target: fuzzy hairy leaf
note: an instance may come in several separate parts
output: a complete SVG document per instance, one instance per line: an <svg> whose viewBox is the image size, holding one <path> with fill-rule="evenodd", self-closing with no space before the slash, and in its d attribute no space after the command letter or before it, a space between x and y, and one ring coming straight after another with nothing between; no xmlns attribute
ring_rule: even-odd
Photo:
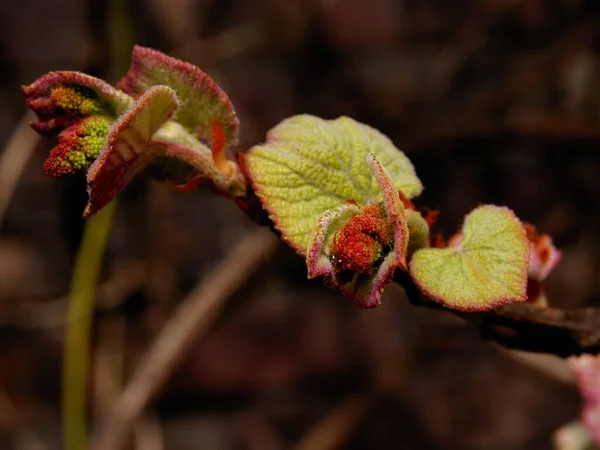
<svg viewBox="0 0 600 450"><path fill-rule="evenodd" d="M135 46L133 51L131 67L126 75L116 86L131 95L136 96L141 94L151 86L160 85L166 85L175 90L181 101L181 105L174 119L202 139L206 141L210 141L213 122L218 122L224 131L226 143L230 145L237 145L239 122L232 103L224 91L205 73L197 67L189 63L171 57L153 49Z"/></svg>
<svg viewBox="0 0 600 450"><path fill-rule="evenodd" d="M430 246L429 242L430 232L429 226L423 217L420 212L410 209L406 210L406 218L409 231L409 239L407 252L409 257L417 250L422 248L426 248Z"/></svg>
<svg viewBox="0 0 600 450"><path fill-rule="evenodd" d="M154 134L174 113L178 106L178 100L175 93L171 88L164 86L155 86L148 90L138 99L133 107L119 117L109 131L105 146L99 157L90 167L87 178L89 200L83 216L87 218L94 214L120 193L133 177L137 173L145 168L148 163L159 153L151 141Z"/></svg>
<svg viewBox="0 0 600 450"><path fill-rule="evenodd" d="M181 178L173 180L178 190L186 191L198 184L205 183L211 184L220 192L230 197L243 196L246 192L245 182L239 166L235 162L225 158L216 161L215 152L186 131L180 124L170 121L159 129L154 136L153 141L161 156L160 164L162 173L172 172L171 167L176 162L181 165L183 170L191 175L187 181Z"/></svg>
<svg viewBox="0 0 600 450"><path fill-rule="evenodd" d="M338 207L349 200L361 205L382 201L383 197L377 181L367 162L367 155L373 154L389 174L395 189L402 190L407 197L412 198L422 192L422 186L408 158L392 144L390 140L375 129L346 117L328 121L308 115L300 115L285 120L270 131L265 144L253 147L247 154L247 169L255 191L283 238L299 253L305 254L312 234L320 217L328 210Z"/></svg>
<svg viewBox="0 0 600 450"><path fill-rule="evenodd" d="M331 285L335 284L334 270L329 251L335 234L339 230L355 215L361 212L361 208L354 204L346 203L334 208L326 211L318 220L312 236L306 258L308 271L308 279L320 276L325 276L327 284Z"/></svg>
<svg viewBox="0 0 600 450"><path fill-rule="evenodd" d="M379 305L383 288L391 281L396 269L406 270L406 260L409 232L406 220L406 212L389 175L374 155L368 155L367 162L383 194L383 204L360 205L347 202L335 208L326 211L318 220L310 240L306 257L309 278L322 276L328 286L340 289L348 300L360 308L372 308Z"/></svg>
<svg viewBox="0 0 600 450"><path fill-rule="evenodd" d="M469 311L480 311L489 310L502 304L526 300L527 271L529 258L529 245L524 227L511 210L491 205L485 205L474 210L465 219L462 231L462 241L451 247L441 249L431 248L422 249L415 252L410 263L410 273L416 284L432 299L453 309Z"/></svg>

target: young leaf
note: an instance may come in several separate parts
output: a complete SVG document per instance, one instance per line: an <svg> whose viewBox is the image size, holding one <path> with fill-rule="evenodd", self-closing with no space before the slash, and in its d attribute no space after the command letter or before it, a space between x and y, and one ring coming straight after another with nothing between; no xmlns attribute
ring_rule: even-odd
<svg viewBox="0 0 600 450"><path fill-rule="evenodd" d="M412 256L415 251L422 248L426 248L430 246L430 232L429 225L423 217L421 213L412 209L406 209L406 216L409 232L409 239L407 253L408 257Z"/></svg>
<svg viewBox="0 0 600 450"><path fill-rule="evenodd" d="M354 204L350 203L346 203L327 211L320 217L313 233L306 258L307 262L308 274L309 279L324 275L327 284L333 287L337 285L334 274L335 270L329 252L335 233L343 227L354 216L361 212L361 208Z"/></svg>
<svg viewBox="0 0 600 450"><path fill-rule="evenodd" d="M551 237L546 234L539 233L536 227L530 224L525 224L525 226L530 244L530 259L528 272L530 278L539 281L545 280L560 261L562 254L554 245Z"/></svg>
<svg viewBox="0 0 600 450"><path fill-rule="evenodd" d="M485 311L506 303L522 301L526 300L527 271L529 258L529 245L524 227L511 210L487 204L476 209L466 217L462 231L462 241L448 248L426 248L415 252L410 263L410 273L416 284L432 299L452 309L471 311Z"/></svg>
<svg viewBox="0 0 600 450"><path fill-rule="evenodd" d="M150 175L185 190L202 183L210 184L219 192L232 198L245 197L247 192L244 176L239 166L227 156L228 146L237 143L238 123L233 106L224 92L200 69L152 50L136 47L131 69L121 83L137 101L125 93L96 78L77 72L51 72L30 85L22 88L28 104L40 120L31 126L42 134L58 134L58 144L51 152L45 164L45 172L54 177L87 172L90 198L84 216L89 217L120 192L136 173L146 169ZM210 143L211 148L200 141L199 137ZM175 89L182 95L182 101L178 100ZM175 111L179 122L174 121Z"/></svg>
<svg viewBox="0 0 600 450"><path fill-rule="evenodd" d="M386 220L392 227L394 235L393 240L394 245L392 253L396 255L396 260L391 264L404 270L407 269L406 261L409 235L405 209L391 178L388 172L383 167L374 154L367 155L367 162L373 173L378 186L383 196L383 202L386 215Z"/></svg>
<svg viewBox="0 0 600 450"><path fill-rule="evenodd" d="M265 144L253 147L247 154L246 167L255 192L268 212L271 219L286 241L299 253L305 255L313 232L321 216L330 209L339 207L348 201L353 201L360 205L365 205L383 200L381 190L373 173L366 161L369 154L373 154L389 174L395 190L402 190L407 197L414 197L422 191L422 186L408 158L392 144L390 140L375 129L346 117L330 121L307 115L300 115L285 120L270 131Z"/></svg>
<svg viewBox="0 0 600 450"><path fill-rule="evenodd" d="M339 287L345 296L355 305L362 308L371 308L380 304L380 298L384 286L390 282L396 269L406 269L406 256L409 232L406 221L405 210L391 179L374 155L368 155L367 162L375 177L383 196L383 204L359 205L349 202L325 212L319 219L310 241L306 257L309 277L323 276L327 285L331 287Z"/></svg>
<svg viewBox="0 0 600 450"><path fill-rule="evenodd" d="M181 100L181 105L174 119L206 142L210 141L213 121L219 123L223 130L226 143L230 145L237 145L239 122L232 103L224 91L205 73L197 67L186 62L173 58L153 49L135 46L133 51L131 67L126 75L116 86L131 95L138 96L151 86L160 85L166 85L174 89Z"/></svg>
<svg viewBox="0 0 600 450"><path fill-rule="evenodd" d="M179 124L175 122L168 122L155 133L153 141L162 158L154 164L154 169L158 169L162 175L158 177L172 182L177 190L187 191L203 183L211 184L218 192L231 198L235 198L246 195L246 186L241 170L237 164L222 155L215 157L214 148L210 149L190 134ZM175 163L186 166L179 168L190 176L180 175L173 177L173 167ZM156 170L153 170L153 176L157 175Z"/></svg>
<svg viewBox="0 0 600 450"><path fill-rule="evenodd" d="M173 90L165 86L155 86L144 93L129 110L119 117L110 130L103 151L90 168L87 176L89 201L83 216L87 218L94 214L120 193L133 177L137 173L143 169L159 152L151 141L154 134L174 113L178 106L178 99Z"/></svg>
<svg viewBox="0 0 600 450"><path fill-rule="evenodd" d="M532 304L541 307L548 307L548 301L545 292L545 280L560 261L562 254L554 245L550 236L546 234L541 234L533 224L524 223L530 246L530 256L528 270L527 301Z"/></svg>

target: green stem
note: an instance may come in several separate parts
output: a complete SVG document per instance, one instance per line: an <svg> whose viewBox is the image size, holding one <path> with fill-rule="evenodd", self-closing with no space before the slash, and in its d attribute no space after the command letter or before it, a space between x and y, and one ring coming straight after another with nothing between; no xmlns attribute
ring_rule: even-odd
<svg viewBox="0 0 600 450"><path fill-rule="evenodd" d="M62 413L63 427L63 449L68 450L81 450L87 447L87 409L86 404L91 331L95 294L103 255L117 202L113 201L85 223L82 241L76 257L69 294L63 365Z"/></svg>

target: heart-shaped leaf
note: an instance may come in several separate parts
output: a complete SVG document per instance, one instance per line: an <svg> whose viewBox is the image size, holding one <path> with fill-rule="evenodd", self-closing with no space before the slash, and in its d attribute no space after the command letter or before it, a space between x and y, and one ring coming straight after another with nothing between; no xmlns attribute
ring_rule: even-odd
<svg viewBox="0 0 600 450"><path fill-rule="evenodd" d="M491 205L485 205L474 210L465 219L462 231L462 240L454 246L442 249L434 248L427 248L416 251L410 262L410 272L413 279L423 292L436 301L453 309L468 311L483 311L492 309L502 304L526 300L527 271L529 259L529 245L524 227L511 210Z"/></svg>
<svg viewBox="0 0 600 450"><path fill-rule="evenodd" d="M189 63L171 57L153 49L135 46L133 51L131 67L126 75L116 86L131 95L138 96L151 86L160 85L166 85L175 90L181 101L181 105L174 119L202 139L208 142L211 137L213 121L219 123L223 129L226 143L230 145L236 145L238 138L239 122L232 103L224 91L205 73L197 67Z"/></svg>
<svg viewBox="0 0 600 450"><path fill-rule="evenodd" d="M367 162L367 155L373 154L389 174L395 190L402 190L407 197L414 197L422 191L422 186L408 158L392 144L390 140L375 129L346 117L330 121L307 115L300 115L285 120L270 131L265 144L253 147L247 154L246 166L256 194L284 239L299 253L305 255L313 232L321 216L328 210L338 207L349 201L362 205L383 201L383 197L378 182Z"/></svg>

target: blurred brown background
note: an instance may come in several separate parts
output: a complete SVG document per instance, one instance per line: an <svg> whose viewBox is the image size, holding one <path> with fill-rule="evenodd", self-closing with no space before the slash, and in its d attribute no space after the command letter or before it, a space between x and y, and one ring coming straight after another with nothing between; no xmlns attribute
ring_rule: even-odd
<svg viewBox="0 0 600 450"><path fill-rule="evenodd" d="M600 300L600 3L597 0L3 0L0 2L0 142L34 150L21 175L11 167L0 180L0 449L30 450L60 449L59 398L64 307L73 260L83 226L81 215L86 199L83 179L49 180L41 168L52 142L34 139L19 126L26 109L18 88L52 69L82 70L114 81L125 71L131 41L168 52L211 73L231 96L242 122L242 151L263 140L267 130L285 117L305 112L331 119L345 114L382 130L408 154L427 190L416 203L441 209L439 228L448 235L459 227L463 216L480 203L508 204L522 218L549 232L564 251L563 260L549 279L549 302L564 308L598 304ZM283 245L229 302L211 332L199 339L142 421L139 449L293 449L308 436L318 436L307 448L319 450L318 425L338 411L338 449L467 449L506 450L551 449L551 432L578 414L579 399L573 388L525 366L483 341L460 320L409 306L400 288L387 288L381 308L359 312L338 293L306 280L304 261ZM177 194L140 176L124 193L112 231L94 320L94 366L90 390L92 427L105 413L142 353L184 296L226 255L229 247L255 226L233 204L203 188L189 194ZM19 175L14 193L6 173Z"/></svg>

